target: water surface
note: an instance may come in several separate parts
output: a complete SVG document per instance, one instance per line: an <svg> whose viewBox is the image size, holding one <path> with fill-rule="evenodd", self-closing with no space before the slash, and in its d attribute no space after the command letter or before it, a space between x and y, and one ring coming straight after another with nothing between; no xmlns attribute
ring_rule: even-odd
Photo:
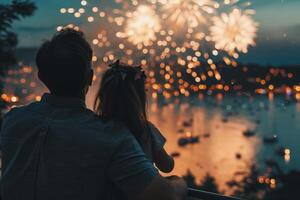
<svg viewBox="0 0 300 200"><path fill-rule="evenodd" d="M288 104L284 98L275 98L271 100L267 98L261 97L252 98L246 97L227 97L222 100L217 100L212 97L201 100L194 98L186 99L180 102L174 102L166 104L158 103L151 103L149 107L150 120L158 127L168 140L166 146L168 152L179 152L180 156L175 158L176 164L173 174L185 175L189 169L196 177L199 183L206 174L214 176L220 189L229 192L230 191L226 183L232 180L240 180L249 173L250 166L256 164L263 168L265 167L265 160L269 159L276 160L285 171L292 169L300 169L300 148L299 144L300 138L300 126L299 122L300 114L300 104L296 103ZM200 143L191 145L183 147L179 147L177 139L191 133L200 136ZM263 137L268 136L274 134L278 135L279 142L275 144L263 144ZM291 150L291 155L290 159L285 159L276 152L279 147L287 148ZM254 130L256 134L252 137L244 137L243 132L247 130ZM183 121L194 121L190 127L183 127ZM184 129L184 133L178 133L179 129Z"/></svg>

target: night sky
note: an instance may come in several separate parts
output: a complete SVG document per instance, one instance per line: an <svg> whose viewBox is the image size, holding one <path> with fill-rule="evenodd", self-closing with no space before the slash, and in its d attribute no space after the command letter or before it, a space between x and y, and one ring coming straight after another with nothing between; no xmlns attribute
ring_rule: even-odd
<svg viewBox="0 0 300 200"><path fill-rule="evenodd" d="M300 64L300 58L299 54L300 50L300 0L249 0L254 4L250 7L254 9L258 12L254 16L255 20L260 24L259 29L258 36L256 40L257 44L255 47L250 47L249 53L240 57L239 61L246 63L254 63L264 65L269 64L278 65ZM80 7L80 0L35 0L38 9L34 16L14 24L14 29L19 35L19 47L36 47L40 45L42 41L49 38L55 32L58 25L73 23L82 24L84 19L77 19L77 22L73 17L60 14L58 10L62 7L72 7L76 8ZM99 7L112 7L111 0L89 0ZM8 0L1 0L2 3L11 2Z"/></svg>

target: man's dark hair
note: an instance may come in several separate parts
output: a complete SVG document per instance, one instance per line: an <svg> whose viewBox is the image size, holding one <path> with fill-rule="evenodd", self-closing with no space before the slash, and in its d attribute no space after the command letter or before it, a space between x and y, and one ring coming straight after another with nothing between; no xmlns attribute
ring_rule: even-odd
<svg viewBox="0 0 300 200"><path fill-rule="evenodd" d="M92 49L88 42L86 41L82 32L71 29L63 29L63 30L54 35L54 36L50 41L46 41L40 48L37 54L36 58L36 62L39 72L39 77L43 83L47 86L51 93L62 96L73 96L78 95L83 92L84 89L88 83L91 65L92 55L93 54Z"/></svg>

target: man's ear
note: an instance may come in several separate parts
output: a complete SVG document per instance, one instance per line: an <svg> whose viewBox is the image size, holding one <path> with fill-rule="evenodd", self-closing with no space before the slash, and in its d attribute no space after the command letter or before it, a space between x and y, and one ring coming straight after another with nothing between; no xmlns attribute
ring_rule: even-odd
<svg viewBox="0 0 300 200"><path fill-rule="evenodd" d="M90 69L88 76L88 82L89 86L91 86L93 81L94 73L93 69Z"/></svg>

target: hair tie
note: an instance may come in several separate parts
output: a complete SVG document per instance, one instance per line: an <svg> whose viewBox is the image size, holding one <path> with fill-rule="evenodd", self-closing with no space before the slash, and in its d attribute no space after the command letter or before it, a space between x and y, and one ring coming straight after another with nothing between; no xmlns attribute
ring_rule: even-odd
<svg viewBox="0 0 300 200"><path fill-rule="evenodd" d="M113 71L119 73L123 81L125 80L127 75L126 71L123 70L120 64L120 60L118 58L118 60L111 64L109 64L109 67L113 69Z"/></svg>
<svg viewBox="0 0 300 200"><path fill-rule="evenodd" d="M116 76L120 76L123 81L126 79L130 72L126 69L121 66L126 66L121 64L119 59L115 61L115 62L108 65L114 72L114 73L110 79L111 79ZM147 78L145 73L141 65L137 66L132 66L135 72L134 77L133 77L135 81L138 80L142 79L146 79Z"/></svg>

